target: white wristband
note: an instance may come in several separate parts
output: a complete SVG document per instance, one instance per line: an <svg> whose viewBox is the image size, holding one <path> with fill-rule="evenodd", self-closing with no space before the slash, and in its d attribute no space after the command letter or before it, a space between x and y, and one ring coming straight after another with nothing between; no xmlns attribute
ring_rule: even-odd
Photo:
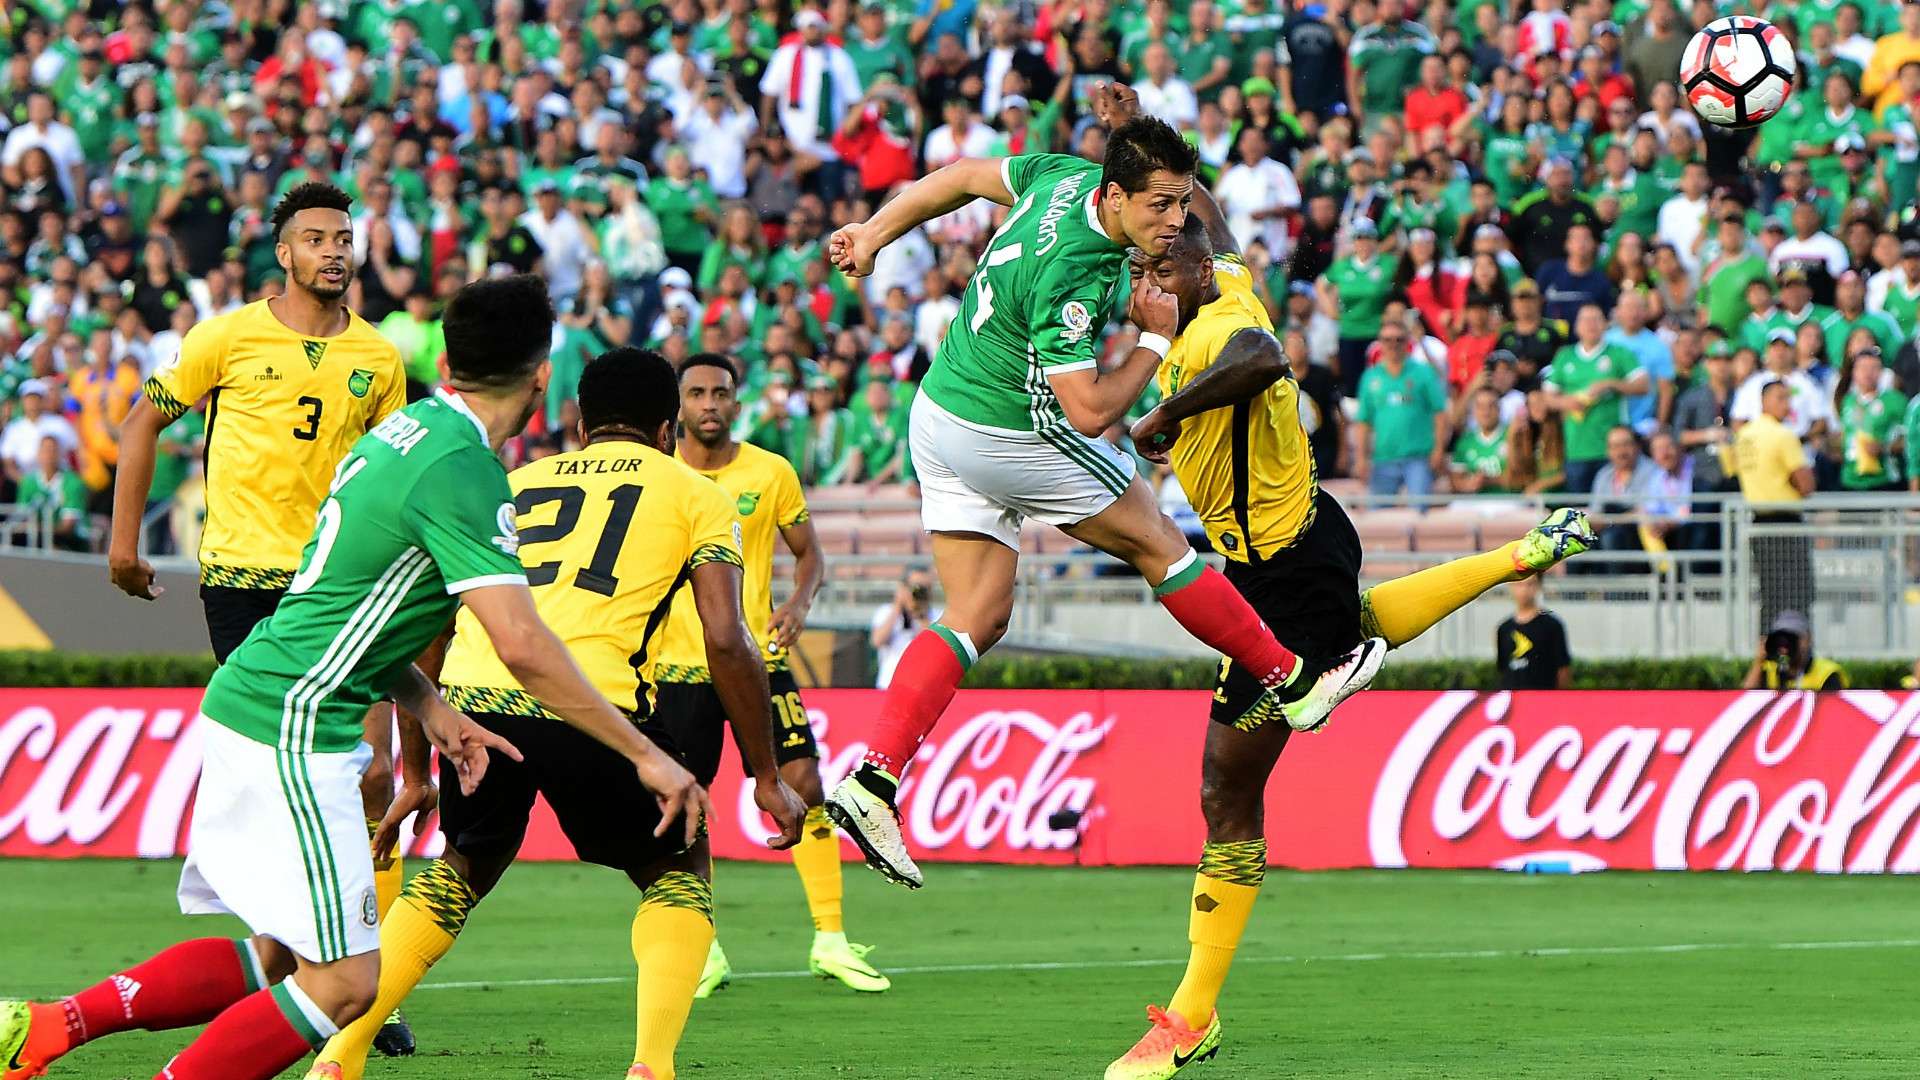
<svg viewBox="0 0 1920 1080"><path fill-rule="evenodd" d="M1164 336L1149 332L1141 332L1138 337L1135 348L1145 349L1153 352L1163 360L1171 348L1171 342Z"/></svg>

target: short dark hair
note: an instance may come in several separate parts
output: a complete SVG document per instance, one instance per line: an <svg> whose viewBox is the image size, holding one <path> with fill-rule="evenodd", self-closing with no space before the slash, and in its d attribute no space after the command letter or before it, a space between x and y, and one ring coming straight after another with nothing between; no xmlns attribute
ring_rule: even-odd
<svg viewBox="0 0 1920 1080"><path fill-rule="evenodd" d="M1181 231L1175 239L1170 255L1177 253L1184 258L1190 253L1198 253L1198 258L1210 258L1214 254L1210 236L1203 222L1198 214L1188 214Z"/></svg>
<svg viewBox="0 0 1920 1080"><path fill-rule="evenodd" d="M669 361L651 349L623 345L598 355L585 365L578 384L578 399L582 422L589 435L603 429L622 428L649 438L664 424L679 416L679 395L677 377Z"/></svg>
<svg viewBox="0 0 1920 1080"><path fill-rule="evenodd" d="M722 354L710 352L704 352L690 355L682 362L676 377L682 379L692 370L699 367L710 367L723 370L730 376L730 385L737 386L740 380L738 368L730 358Z"/></svg>
<svg viewBox="0 0 1920 1080"><path fill-rule="evenodd" d="M281 240L284 229L299 212L308 209L327 209L350 213L353 200L342 190L332 185L319 182L308 182L299 185L289 191L276 206L271 217L271 223L276 242Z"/></svg>
<svg viewBox="0 0 1920 1080"><path fill-rule="evenodd" d="M1146 190L1152 174L1161 169L1183 176L1190 176L1196 171L1197 151L1173 127L1155 117L1141 115L1114 130L1110 135L1101 177L1101 191L1109 184L1117 184L1127 193L1136 193Z"/></svg>
<svg viewBox="0 0 1920 1080"><path fill-rule="evenodd" d="M447 304L444 319L447 364L453 382L486 389L510 386L530 376L550 350L554 311L542 278L524 274L479 280L463 286Z"/></svg>

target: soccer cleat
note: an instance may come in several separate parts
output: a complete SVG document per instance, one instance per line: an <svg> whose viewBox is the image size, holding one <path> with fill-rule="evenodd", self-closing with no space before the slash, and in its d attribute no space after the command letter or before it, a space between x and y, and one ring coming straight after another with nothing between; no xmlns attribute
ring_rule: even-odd
<svg viewBox="0 0 1920 1080"><path fill-rule="evenodd" d="M730 964L716 937L711 943L708 955L699 981L696 986L693 996L696 1000L707 998L730 983L732 973Z"/></svg>
<svg viewBox="0 0 1920 1080"><path fill-rule="evenodd" d="M648 1066L636 1063L630 1067L626 1075L627 1080L655 1080L655 1074Z"/></svg>
<svg viewBox="0 0 1920 1080"><path fill-rule="evenodd" d="M315 1063L305 1075L304 1080L343 1080L344 1073L341 1064L325 1061Z"/></svg>
<svg viewBox="0 0 1920 1080"><path fill-rule="evenodd" d="M891 988L891 981L869 964L865 959L873 946L848 942L843 932L816 932L811 950L809 966L813 974L825 979L837 979L853 990L869 993L883 992Z"/></svg>
<svg viewBox="0 0 1920 1080"><path fill-rule="evenodd" d="M384 1056L391 1057L412 1056L416 1051L416 1041L409 1024L400 1010L396 1007L376 1034L372 1046Z"/></svg>
<svg viewBox="0 0 1920 1080"><path fill-rule="evenodd" d="M1196 1031L1178 1013L1149 1005L1147 1011L1151 1027L1129 1052L1109 1065L1104 1075L1106 1080L1166 1080L1181 1072L1188 1064L1213 1058L1222 1039L1222 1026L1216 1010L1204 1030Z"/></svg>
<svg viewBox="0 0 1920 1080"><path fill-rule="evenodd" d="M908 853L898 811L890 801L874 791L862 780L869 772L876 773L874 783L885 783L870 766L863 765L855 774L842 781L826 799L825 808L829 818L852 838L863 853L867 864L888 880L912 889L921 888L924 882L921 872Z"/></svg>
<svg viewBox="0 0 1920 1080"><path fill-rule="evenodd" d="M1598 541L1586 514L1578 509L1562 508L1554 511L1521 538L1513 554L1514 570L1524 574L1538 574L1568 558L1589 551Z"/></svg>
<svg viewBox="0 0 1920 1080"><path fill-rule="evenodd" d="M1334 661L1333 665L1321 673L1303 696L1281 706L1290 728L1303 732L1320 730L1335 707L1370 683L1379 670L1387 654L1388 646L1384 639L1376 637L1362 642L1357 648Z"/></svg>
<svg viewBox="0 0 1920 1080"><path fill-rule="evenodd" d="M25 1080L45 1075L48 1065L65 1054L70 1045L64 1016L59 1005L36 1004L19 1000L0 1000L0 1080Z"/></svg>

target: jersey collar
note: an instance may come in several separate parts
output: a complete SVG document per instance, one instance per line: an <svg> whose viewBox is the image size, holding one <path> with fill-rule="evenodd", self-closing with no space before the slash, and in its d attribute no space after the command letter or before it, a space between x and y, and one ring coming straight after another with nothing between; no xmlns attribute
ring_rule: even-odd
<svg viewBox="0 0 1920 1080"><path fill-rule="evenodd" d="M1099 218L1097 210L1101 189L1097 186L1090 194L1085 204L1085 208L1090 229L1097 235L1107 240L1111 243L1121 243L1112 238L1106 231Z"/></svg>
<svg viewBox="0 0 1920 1080"><path fill-rule="evenodd" d="M472 423L483 445L488 445L489 442L485 425L466 404L460 395L442 387L436 389L435 396L444 404L452 408Z"/></svg>

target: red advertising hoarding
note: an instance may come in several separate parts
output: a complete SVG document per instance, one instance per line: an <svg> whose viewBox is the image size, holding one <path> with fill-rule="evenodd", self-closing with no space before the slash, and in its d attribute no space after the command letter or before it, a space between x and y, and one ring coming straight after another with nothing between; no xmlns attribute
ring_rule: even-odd
<svg viewBox="0 0 1920 1080"><path fill-rule="evenodd" d="M1832 695L1713 692L1502 693L1365 693L1343 707L1328 733L1295 738L1267 791L1271 862L1292 867L1519 867L1529 861L1561 863L1572 869L1782 869L1833 872L1910 872L1920 868L1914 825L1920 806L1920 696L1863 691ZM1197 692L976 691L961 693L908 776L902 808L913 849L922 860L1106 865L1191 863L1205 834L1196 797L1207 695ZM166 856L182 852L198 766L196 690L0 690L0 856ZM806 695L831 786L859 760L880 696L872 691L816 691ZM764 827L731 755L713 792L715 850L726 857L786 857L764 851ZM568 858L570 850L543 808L522 852L527 859ZM440 841L432 832L415 843L415 854L433 854Z"/></svg>

